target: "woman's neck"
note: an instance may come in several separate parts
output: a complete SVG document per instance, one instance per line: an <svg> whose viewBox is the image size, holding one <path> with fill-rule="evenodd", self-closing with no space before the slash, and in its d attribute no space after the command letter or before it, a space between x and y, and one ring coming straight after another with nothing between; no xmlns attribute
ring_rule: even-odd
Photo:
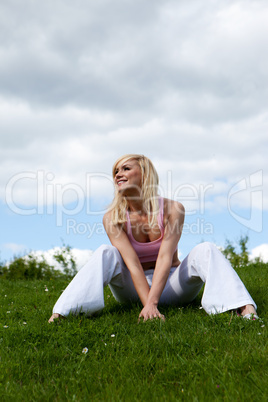
<svg viewBox="0 0 268 402"><path fill-rule="evenodd" d="M128 208L129 211L132 212L137 213L140 215L146 215L146 213L144 207L144 203L142 199L137 197L138 198L133 199L131 196L132 199L130 199L126 197Z"/></svg>

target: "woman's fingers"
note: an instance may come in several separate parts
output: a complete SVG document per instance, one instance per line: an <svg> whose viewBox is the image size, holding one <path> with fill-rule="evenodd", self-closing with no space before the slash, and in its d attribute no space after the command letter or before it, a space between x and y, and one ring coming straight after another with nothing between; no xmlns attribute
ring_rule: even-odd
<svg viewBox="0 0 268 402"><path fill-rule="evenodd" d="M144 321L151 320L160 318L161 320L165 321L165 316L159 312L157 306L153 305L146 305L142 310L139 315L138 321L139 323L142 318L143 320Z"/></svg>
<svg viewBox="0 0 268 402"><path fill-rule="evenodd" d="M161 320L165 321L165 316L159 312L158 313L150 314L142 314L142 312L139 316L138 320L138 324L143 317L143 321L147 321L149 319L151 320L160 318Z"/></svg>

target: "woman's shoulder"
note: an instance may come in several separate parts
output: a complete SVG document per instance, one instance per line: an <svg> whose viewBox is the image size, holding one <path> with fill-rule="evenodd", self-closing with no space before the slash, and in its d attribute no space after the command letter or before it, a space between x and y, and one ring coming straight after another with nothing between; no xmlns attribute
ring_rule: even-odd
<svg viewBox="0 0 268 402"><path fill-rule="evenodd" d="M112 210L108 210L103 216L102 223L103 221L103 225L106 231L106 232L111 231L115 230L114 229L118 230L122 230L126 231L126 224L119 224L113 223L112 212Z"/></svg>
<svg viewBox="0 0 268 402"><path fill-rule="evenodd" d="M185 214L185 209L182 203L171 199L165 198L163 198L164 211L164 215L166 219L168 219L172 216L173 217L180 217L180 216Z"/></svg>
<svg viewBox="0 0 268 402"><path fill-rule="evenodd" d="M167 198L162 197L163 199L164 210L165 209L177 210L184 213L185 209L182 203L178 201L177 201Z"/></svg>
<svg viewBox="0 0 268 402"><path fill-rule="evenodd" d="M103 224L105 229L107 229L110 225L111 227L112 221L112 212L113 211L109 210L104 214L103 219Z"/></svg>
<svg viewBox="0 0 268 402"><path fill-rule="evenodd" d="M112 213L111 209L110 211L109 209L108 212L107 210L103 216L103 220L111 219Z"/></svg>

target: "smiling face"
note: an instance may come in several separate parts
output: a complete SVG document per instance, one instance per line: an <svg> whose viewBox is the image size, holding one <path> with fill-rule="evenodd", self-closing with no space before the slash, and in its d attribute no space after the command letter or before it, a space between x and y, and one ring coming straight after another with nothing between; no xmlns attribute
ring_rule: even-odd
<svg viewBox="0 0 268 402"><path fill-rule="evenodd" d="M134 192L140 191L142 184L142 178L141 169L139 163L134 159L130 159L128 160L123 160L118 163L115 169L114 173L114 177L115 185L118 191L127 194L131 189L131 192L136 191Z"/></svg>

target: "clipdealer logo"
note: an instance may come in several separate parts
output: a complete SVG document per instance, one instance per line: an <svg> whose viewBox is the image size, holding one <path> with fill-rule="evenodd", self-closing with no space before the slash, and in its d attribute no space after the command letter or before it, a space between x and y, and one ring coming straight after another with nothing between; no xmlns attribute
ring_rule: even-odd
<svg viewBox="0 0 268 402"><path fill-rule="evenodd" d="M92 206L92 194L96 193L94 186L102 181L113 188L113 176L103 173L85 173L85 188L75 183L55 183L55 174L41 170L35 171L27 171L18 173L11 177L6 185L6 203L10 210L16 214L25 216L36 215L56 215L56 226L63 226L64 216L72 216L67 222L67 231L77 234L89 233L91 237L95 233L103 231L102 224L87 227L88 223L78 222L74 217L84 210L88 216L103 215L106 211L104 207L97 210ZM243 226L256 232L261 232L263 227L263 215L262 211L263 203L263 171L259 170L240 180L231 187L226 196L227 209L232 217ZM190 225L185 222L184 233L199 234L213 234L213 223L206 221L205 214L208 207L206 202L209 198L209 205L213 204L214 184L196 185L185 183L173 188L172 172L168 170L167 175L166 188L159 186L159 194L164 197L170 198L191 206L187 208L186 215L192 215L197 218ZM28 197L33 200L31 204L21 202L21 192L28 192ZM246 212L251 216L246 217L242 214ZM240 207L244 204L245 208Z"/></svg>
<svg viewBox="0 0 268 402"><path fill-rule="evenodd" d="M228 194L227 202L229 214L238 222L247 228L252 230L256 232L261 232L263 228L263 171L259 170L240 180L232 186ZM241 202L243 199L249 203L249 208L250 216L248 217L243 216L240 212L235 212L235 206L238 202L241 206Z"/></svg>

